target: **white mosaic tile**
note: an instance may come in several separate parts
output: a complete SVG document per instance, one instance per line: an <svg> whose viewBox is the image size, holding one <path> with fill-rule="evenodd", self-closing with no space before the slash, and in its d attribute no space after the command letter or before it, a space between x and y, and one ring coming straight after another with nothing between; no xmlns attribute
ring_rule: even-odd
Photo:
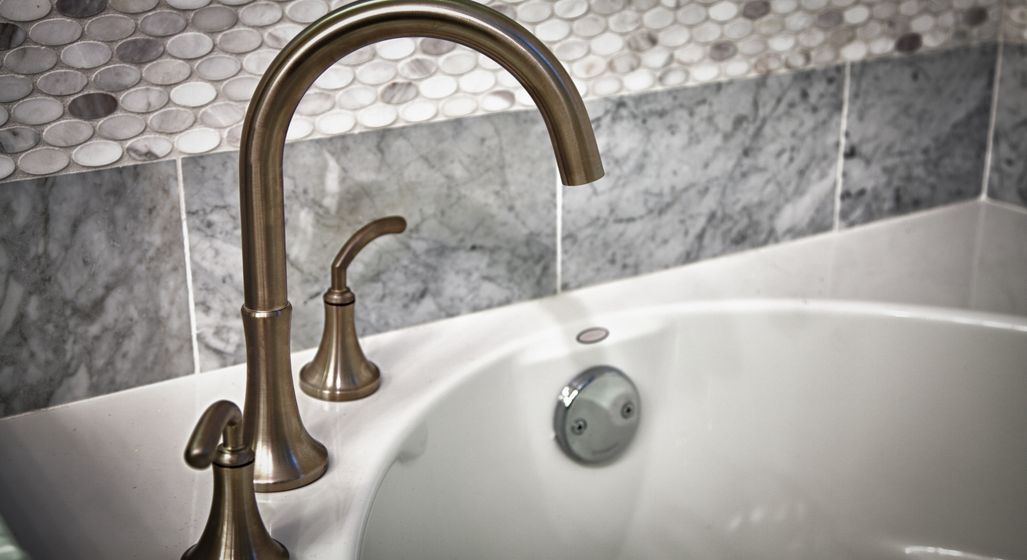
<svg viewBox="0 0 1027 560"><path fill-rule="evenodd" d="M48 168L42 157L53 148L68 156L58 172L237 147L246 106L260 77L280 48L312 21L349 0L0 0L0 146L13 168L0 179L11 180ZM486 0L489 5L517 20L554 49L585 97L603 97L691 85L995 40L999 37L1000 6L996 0ZM324 72L301 103L288 137L294 140L531 107L532 100L513 77L488 58L440 39L398 38L360 49ZM1000 24L1004 40L1027 42L1027 0L1006 0Z"/></svg>

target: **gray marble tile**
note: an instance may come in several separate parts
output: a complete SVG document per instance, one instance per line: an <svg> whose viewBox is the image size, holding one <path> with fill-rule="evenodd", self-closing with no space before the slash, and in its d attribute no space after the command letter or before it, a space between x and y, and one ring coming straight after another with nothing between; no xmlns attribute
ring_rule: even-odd
<svg viewBox="0 0 1027 560"><path fill-rule="evenodd" d="M563 207L563 286L573 288L675 266L689 262L823 231L832 227L834 178L842 99L841 70L833 69L762 78L592 102L589 109L608 176L591 185L565 189Z"/></svg>
<svg viewBox="0 0 1027 560"><path fill-rule="evenodd" d="M988 188L988 196L995 199L1027 206L1027 94L1027 45L1008 43L1004 46L995 123L991 170Z"/></svg>
<svg viewBox="0 0 1027 560"><path fill-rule="evenodd" d="M0 187L0 192L0 272L0 415L12 414L128 388L191 372L193 367L175 163L160 163L10 183Z"/></svg>
<svg viewBox="0 0 1027 560"><path fill-rule="evenodd" d="M992 44L917 56L862 63L852 66L849 111L840 214L842 224L849 226L976 197L981 191L996 50Z"/></svg>
<svg viewBox="0 0 1027 560"><path fill-rule="evenodd" d="M546 295L555 292L555 164L541 117L533 112L520 112L379 131L290 144L286 150L286 211L290 301L294 305L293 348L316 346L320 338L323 311L321 295L328 286L330 261L346 238L364 223L393 213L405 216L409 223L407 232L375 241L355 260L349 278L358 299L357 317L360 333L368 334ZM239 309L243 301L238 216L237 153L228 153L186 158L183 167L202 370L244 361L244 345Z"/></svg>

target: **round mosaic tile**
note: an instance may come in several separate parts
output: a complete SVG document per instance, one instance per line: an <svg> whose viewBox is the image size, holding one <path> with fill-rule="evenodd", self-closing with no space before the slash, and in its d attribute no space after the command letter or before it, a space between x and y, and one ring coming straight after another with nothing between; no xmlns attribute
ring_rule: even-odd
<svg viewBox="0 0 1027 560"><path fill-rule="evenodd" d="M195 154L208 152L214 149L220 144L221 136L216 130L208 128L198 128L190 130L179 136L175 143L176 148L182 153L191 154Z"/></svg>
<svg viewBox="0 0 1027 560"><path fill-rule="evenodd" d="M169 100L169 95L164 89L153 87L141 87L128 92L122 95L121 100L121 106L126 110L138 113L149 113L157 110L165 106Z"/></svg>
<svg viewBox="0 0 1027 560"><path fill-rule="evenodd" d="M109 117L100 122L97 127L97 134L102 137L113 140L125 140L139 135L146 129L146 122L139 116L127 114L121 114Z"/></svg>
<svg viewBox="0 0 1027 560"><path fill-rule="evenodd" d="M218 36L217 40L217 44L220 49L231 54L241 54L251 52L260 46L262 42L261 36L258 32L251 29L234 29L225 32Z"/></svg>
<svg viewBox="0 0 1027 560"><path fill-rule="evenodd" d="M36 84L37 88L44 93L54 96L60 96L71 95L80 92L88 83L88 78L81 72L74 70L55 70L39 77Z"/></svg>
<svg viewBox="0 0 1027 560"><path fill-rule="evenodd" d="M140 80L142 75L137 67L123 64L117 64L115 65L106 67L96 72L93 76L92 80L94 86L98 89L109 92L117 92L125 90L137 84Z"/></svg>
<svg viewBox="0 0 1027 560"><path fill-rule="evenodd" d="M46 128L42 133L42 137L45 142L53 146L60 147L67 147L76 146L86 141L92 137L94 133L93 127L89 123L76 120L68 120L55 123Z"/></svg>
<svg viewBox="0 0 1027 560"><path fill-rule="evenodd" d="M39 143L40 135L34 128L17 126L3 129L0 129L0 153L13 154L22 152L34 147Z"/></svg>
<svg viewBox="0 0 1027 560"><path fill-rule="evenodd" d="M62 46L73 42L80 38L83 32L83 27L79 22L68 19L63 19L57 18L44 21L35 24L29 31L29 35L33 40L42 45L51 46ZM0 30L0 44L3 40L1 31Z"/></svg>
<svg viewBox="0 0 1027 560"><path fill-rule="evenodd" d="M340 112L327 113L318 118L315 122L316 130L322 134L329 135L341 134L352 130L357 122L350 112Z"/></svg>
<svg viewBox="0 0 1027 560"><path fill-rule="evenodd" d="M245 113L245 108L238 104L227 102L220 102L207 107L200 112L200 122L207 126L218 129L223 129L240 122L244 119Z"/></svg>
<svg viewBox="0 0 1027 560"><path fill-rule="evenodd" d="M244 6L239 12L239 20L246 25L256 27L264 27L278 22L283 16L283 12L280 6L276 3L265 1L261 1Z"/></svg>
<svg viewBox="0 0 1027 560"><path fill-rule="evenodd" d="M18 168L27 173L34 175L47 175L55 173L62 170L68 166L70 162L70 158L64 150L48 147L44 147L26 153L18 159Z"/></svg>
<svg viewBox="0 0 1027 560"><path fill-rule="evenodd" d="M157 136L147 136L131 141L127 146L126 150L130 157L139 161L152 161L164 158L171 153L174 144L169 140L163 137Z"/></svg>
<svg viewBox="0 0 1027 560"><path fill-rule="evenodd" d="M194 123L195 118L192 112L186 109L178 108L168 108L159 111L151 115L148 125L151 130L162 133L176 133L181 132L189 128Z"/></svg>
<svg viewBox="0 0 1027 560"><path fill-rule="evenodd" d="M128 37L135 31L136 25L135 21L128 17L121 15L111 14L98 17L89 21L85 27L85 35L92 39L100 41L115 41Z"/></svg>
<svg viewBox="0 0 1027 560"><path fill-rule="evenodd" d="M167 86L179 83L188 78L192 74L192 69L189 64L183 61L171 59L163 59L152 63L146 66L143 70L143 77L152 84L157 85Z"/></svg>
<svg viewBox="0 0 1027 560"><path fill-rule="evenodd" d="M238 20L238 16L235 10L222 6L209 6L199 10L194 13L191 21L193 26L200 31L211 33L227 30L234 26Z"/></svg>
<svg viewBox="0 0 1027 560"><path fill-rule="evenodd" d="M118 104L116 98L109 94L105 93L87 93L78 96L72 99L68 106L68 110L71 115L83 119L97 119L108 115L114 112L117 108Z"/></svg>
<svg viewBox="0 0 1027 560"><path fill-rule="evenodd" d="M258 79L250 76L240 76L226 81L222 86L222 92L228 100L239 101L248 101L250 98L258 83Z"/></svg>
<svg viewBox="0 0 1027 560"><path fill-rule="evenodd" d="M116 162L122 157L123 149L119 143L101 140L94 140L75 149L72 153L72 158L76 163L85 167L102 167Z"/></svg>
<svg viewBox="0 0 1027 560"><path fill-rule="evenodd" d="M201 33L184 33L171 38L166 45L167 52L174 57L185 59L194 59L205 55L213 49L214 43L212 39L206 35Z"/></svg>
<svg viewBox="0 0 1027 560"><path fill-rule="evenodd" d="M140 64L152 61L156 59L162 55L164 51L164 44L157 40L152 38L137 38L126 39L115 48L115 52L118 59L124 62L131 63Z"/></svg>
<svg viewBox="0 0 1027 560"><path fill-rule="evenodd" d="M56 0L56 8L58 12L66 16L76 18L85 18L96 15L104 10L107 6L107 0Z"/></svg>
<svg viewBox="0 0 1027 560"><path fill-rule="evenodd" d="M18 47L24 42L26 35L24 29L12 23L0 22L0 50L6 50Z"/></svg>
<svg viewBox="0 0 1027 560"><path fill-rule="evenodd" d="M51 9L50 0L0 0L0 17L15 22L27 22L39 19L50 13Z"/></svg>
<svg viewBox="0 0 1027 560"><path fill-rule="evenodd" d="M140 31L148 35L155 37L163 37L173 35L179 33L187 26L188 22L183 15L175 11L162 10L147 14L140 20L139 27Z"/></svg>
<svg viewBox="0 0 1027 560"><path fill-rule="evenodd" d="M85 41L75 43L64 48L61 52L61 61L74 68L85 69L96 68L108 62L112 56L112 51L106 44L94 41Z"/></svg>
<svg viewBox="0 0 1027 560"><path fill-rule="evenodd" d="M217 81L223 80L231 77L237 74L240 70L242 66L241 62L236 58L222 55L218 55L205 58L196 65L196 71L199 77L206 80Z"/></svg>
<svg viewBox="0 0 1027 560"><path fill-rule="evenodd" d="M188 82L175 87L170 93L170 97L173 102L184 107L200 107L209 103L217 97L217 91L215 87L208 83L204 82Z"/></svg>
<svg viewBox="0 0 1027 560"><path fill-rule="evenodd" d="M64 111L64 107L61 103L54 99L49 97L36 97L23 100L15 105L11 111L11 115L15 121L27 125L39 125L51 122L61 117Z"/></svg>
<svg viewBox="0 0 1027 560"><path fill-rule="evenodd" d="M12 158L4 155L0 155L0 179L6 178L12 174L16 169L16 165Z"/></svg>
<svg viewBox="0 0 1027 560"><path fill-rule="evenodd" d="M35 74L51 69L57 62L57 54L52 50L44 47L24 46L10 51L4 56L3 65L6 69L19 74Z"/></svg>

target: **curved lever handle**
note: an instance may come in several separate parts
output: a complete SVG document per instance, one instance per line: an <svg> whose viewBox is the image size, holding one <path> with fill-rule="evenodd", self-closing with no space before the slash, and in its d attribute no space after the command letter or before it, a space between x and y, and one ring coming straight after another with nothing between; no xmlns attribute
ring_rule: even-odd
<svg viewBox="0 0 1027 560"><path fill-rule="evenodd" d="M248 449L244 441L242 426L243 416L237 405L227 400L220 400L210 405L204 412L198 422L190 438L185 451L185 462L194 468L201 470L207 468L216 458L221 446L229 455ZM223 436L224 443L220 444Z"/></svg>
<svg viewBox="0 0 1027 560"><path fill-rule="evenodd" d="M331 289L337 291L347 290L346 272L348 267L357 254L370 242L386 234L397 234L405 231L407 223L403 217L397 216L390 216L375 220L362 227L350 237L342 247L333 261L331 274L332 278Z"/></svg>

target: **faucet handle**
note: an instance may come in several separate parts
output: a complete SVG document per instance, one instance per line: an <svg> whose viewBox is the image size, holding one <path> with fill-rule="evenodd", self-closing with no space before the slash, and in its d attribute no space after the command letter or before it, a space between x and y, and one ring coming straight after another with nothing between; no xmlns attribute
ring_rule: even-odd
<svg viewBox="0 0 1027 560"><path fill-rule="evenodd" d="M331 289L338 291L343 291L347 289L347 271L348 267L359 252L372 241L386 234L396 234L404 232L408 223L402 216L390 216L374 220L358 229L343 245L333 261L331 267Z"/></svg>
<svg viewBox="0 0 1027 560"><path fill-rule="evenodd" d="M300 374L300 387L306 394L319 399L333 401L355 400L368 396L376 391L380 384L380 369L367 359L363 352L356 334L354 309L355 297L347 284L347 269L355 257L367 244L383 235L405 232L406 220L398 215L375 220L362 227L347 240L333 260L331 268L331 287L324 293L325 324L319 348L313 360L302 368Z"/></svg>
<svg viewBox="0 0 1027 560"><path fill-rule="evenodd" d="M245 439L242 427L243 418L239 407L230 401L222 400L212 404L204 411L191 436L185 450L185 460L191 467L202 470L214 464L214 489L211 507L207 522L199 540L183 554L182 560L251 559L284 560L290 558L287 549L270 536L261 518L255 497L253 474L255 454Z"/></svg>
<svg viewBox="0 0 1027 560"><path fill-rule="evenodd" d="M187 445L185 452L185 462L195 469L202 470L214 463L220 466L231 467L244 465L254 460L254 453L244 441L242 426L242 415L237 405L229 401L222 400L214 403L206 409L197 423Z"/></svg>

